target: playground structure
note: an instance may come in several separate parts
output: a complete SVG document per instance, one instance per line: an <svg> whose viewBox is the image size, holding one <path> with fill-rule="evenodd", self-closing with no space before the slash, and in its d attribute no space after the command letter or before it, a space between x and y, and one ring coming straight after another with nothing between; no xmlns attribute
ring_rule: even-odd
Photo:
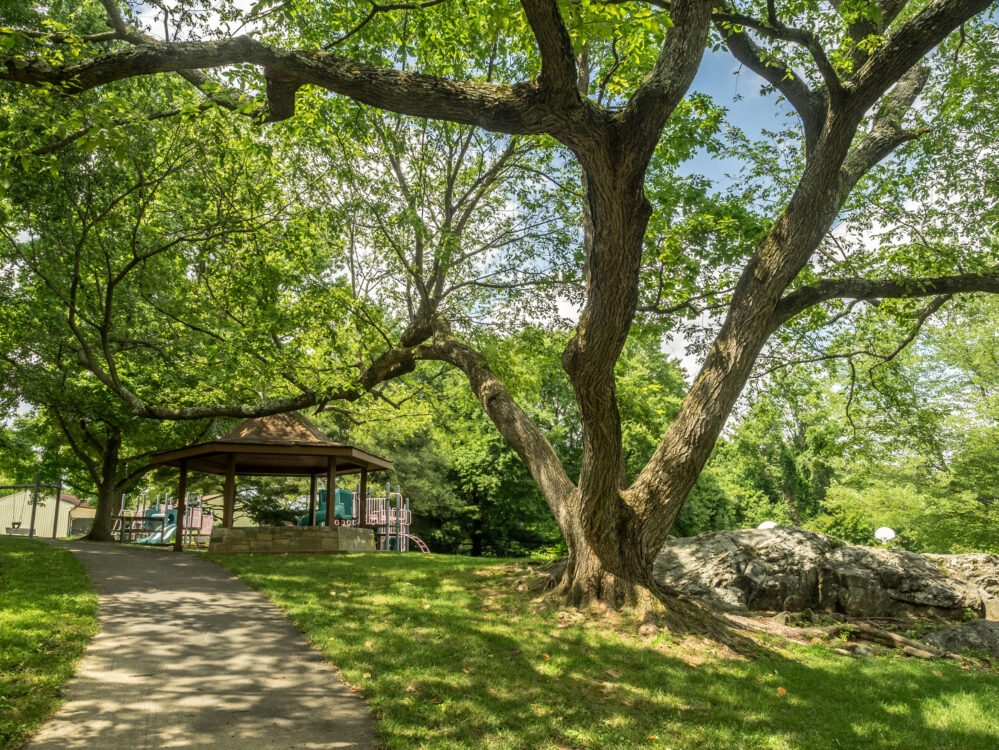
<svg viewBox="0 0 999 750"><path fill-rule="evenodd" d="M407 552L414 547L421 552L428 553L429 549L423 540L409 532L412 519L408 498L404 498L398 485L395 492L391 492L391 485L385 484L385 496L378 497L370 495L370 487L364 503L359 503L359 493L343 489L336 489L334 498L333 525L344 526L367 526L375 532L376 549ZM319 490L316 516L326 518L327 490ZM298 517L298 526L316 525L310 523L310 513ZM361 506L366 509L364 523L360 520Z"/></svg>
<svg viewBox="0 0 999 750"><path fill-rule="evenodd" d="M167 546L176 543L178 502L172 503L167 495L151 500L145 492L135 498L135 508L129 509L124 507L115 520L113 535L121 542L132 542L154 546ZM210 536L215 524L214 515L203 508L202 495L189 495L183 505L184 521L182 525L182 544L191 545L201 544ZM123 499L123 506L128 505Z"/></svg>

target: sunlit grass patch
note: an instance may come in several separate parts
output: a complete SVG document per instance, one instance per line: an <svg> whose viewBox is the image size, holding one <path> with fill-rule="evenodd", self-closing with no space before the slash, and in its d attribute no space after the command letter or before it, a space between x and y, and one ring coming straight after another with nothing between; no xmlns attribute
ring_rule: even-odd
<svg viewBox="0 0 999 750"><path fill-rule="evenodd" d="M756 748L776 750L807 748L999 748L999 676L946 662L928 662L885 656L866 660L836 655L825 647L785 644L758 660L728 658L712 647L667 633L648 640L638 637L637 624L626 617L616 621L559 620L557 612L537 607L538 591L517 591L517 581L525 575L524 563L426 555L371 554L343 556L215 556L221 563L279 604L377 712L380 742L388 748Z"/></svg>
<svg viewBox="0 0 999 750"><path fill-rule="evenodd" d="M32 540L0 535L0 749L15 747L53 712L60 702L60 686L73 674L74 666L89 639L97 630L96 610L97 598L81 566L67 550Z"/></svg>

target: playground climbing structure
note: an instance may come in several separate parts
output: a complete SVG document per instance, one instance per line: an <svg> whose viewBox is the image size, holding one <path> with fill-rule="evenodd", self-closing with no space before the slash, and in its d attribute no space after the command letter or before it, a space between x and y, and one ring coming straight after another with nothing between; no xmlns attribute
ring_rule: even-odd
<svg viewBox="0 0 999 750"><path fill-rule="evenodd" d="M399 487L393 492L390 485L386 485L384 496L372 496L369 487L365 497L345 489L336 489L334 499L333 525L354 526L362 525L374 531L377 549L406 552L414 548L426 554L430 551L425 542L410 532L412 517L408 498L404 498ZM319 489L318 496L319 504L314 516L307 514L298 518L298 526L323 525L321 521L316 525L316 519L326 519L327 492Z"/></svg>
<svg viewBox="0 0 999 750"><path fill-rule="evenodd" d="M150 499L146 493L142 493L134 499L134 508L127 508L128 503L123 499L123 509L116 518L113 532L118 541L158 546L172 544L176 538L178 503L165 496ZM199 495L188 495L184 508L183 538L182 543L186 545L195 545L208 540L215 525L214 514L203 507L203 497Z"/></svg>

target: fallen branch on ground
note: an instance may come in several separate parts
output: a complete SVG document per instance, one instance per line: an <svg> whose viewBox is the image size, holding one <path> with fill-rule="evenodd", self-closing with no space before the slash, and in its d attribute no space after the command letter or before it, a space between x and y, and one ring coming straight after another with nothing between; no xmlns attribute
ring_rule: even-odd
<svg viewBox="0 0 999 750"><path fill-rule="evenodd" d="M899 649L906 655L925 659L944 658L964 664L969 660L952 652L941 650L931 645L910 639L869 624L854 622L846 622L824 627L797 627L771 622L762 622L753 618L727 614L728 619L742 627L753 631L779 635L794 640L818 638L834 638L843 636L853 640L864 641Z"/></svg>

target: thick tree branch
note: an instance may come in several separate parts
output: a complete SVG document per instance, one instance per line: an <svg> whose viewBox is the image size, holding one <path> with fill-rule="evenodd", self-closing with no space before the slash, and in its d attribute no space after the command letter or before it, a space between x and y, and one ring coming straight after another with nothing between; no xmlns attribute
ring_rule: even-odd
<svg viewBox="0 0 999 750"><path fill-rule="evenodd" d="M129 37L130 31L126 23L116 0L99 0L105 9L108 24L120 40Z"/></svg>
<svg viewBox="0 0 999 750"><path fill-rule="evenodd" d="M854 278L825 280L801 288L785 296L778 304L773 315L771 328L775 329L810 307L834 299L874 300L888 298L913 298L977 292L982 293L999 293L999 272L980 274L971 274L937 277L920 277L897 279L870 279Z"/></svg>
<svg viewBox="0 0 999 750"><path fill-rule="evenodd" d="M902 144L923 134L926 130L905 130L902 125L903 120L922 91L929 77L929 68L918 63L902 77L892 91L883 98L873 120L870 132L852 147L842 166L842 190L848 193L864 174Z"/></svg>
<svg viewBox="0 0 999 750"><path fill-rule="evenodd" d="M768 22L764 23L729 8L715 12L713 16L717 25L729 24L753 29L763 35L775 40L793 42L806 48L811 56L834 102L842 98L844 92L842 83L822 46L818 34L802 29L788 27L778 20L771 5Z"/></svg>
<svg viewBox="0 0 999 750"><path fill-rule="evenodd" d="M769 59L768 55L744 32L736 32L730 28L726 28L716 22L716 27L721 34L728 49L737 60L777 89L795 110L802 122L805 135L806 154L812 153L824 126L826 116L827 102L823 96L811 90L805 81L786 64Z"/></svg>
<svg viewBox="0 0 999 750"><path fill-rule="evenodd" d="M553 102L558 102L564 106L579 102L575 84L577 76L573 46L556 0L520 0L529 24L534 34L541 57L542 65L538 83L543 95Z"/></svg>
<svg viewBox="0 0 999 750"><path fill-rule="evenodd" d="M450 334L444 325L438 324L432 341L418 347L416 355L420 360L433 360L446 362L463 371L473 392L500 433L521 459L537 483L562 528L567 528L568 499L577 491L566 473L553 448L543 433L516 402L502 383L491 370L482 355Z"/></svg>
<svg viewBox="0 0 999 750"><path fill-rule="evenodd" d="M659 140L666 120L686 93L700 64L711 22L711 0L675 0L670 7L670 13L674 26L666 31L664 41L653 69L629 100L623 111L615 118L618 124L620 137L627 150L618 158L644 170Z"/></svg>
<svg viewBox="0 0 999 750"><path fill-rule="evenodd" d="M145 42L128 50L112 53L78 63L54 66L40 60L26 61L0 58L0 79L34 85L53 85L69 91L84 91L129 78L160 73L190 71L246 63L262 67L266 78L274 83L270 88L270 119L292 116L294 90L303 85L316 85L366 104L406 115L454 121L506 133L538 134L558 130L557 121L536 83L527 82L510 85L451 80L432 75L394 70L358 62L335 54L313 50L281 50L246 36L211 42Z"/></svg>
<svg viewBox="0 0 999 750"><path fill-rule="evenodd" d="M851 106L857 117L876 104L882 95L897 82L925 56L959 26L991 6L994 0L932 0L927 6L887 37L886 41L872 52L866 61L854 74L848 84L851 94Z"/></svg>

